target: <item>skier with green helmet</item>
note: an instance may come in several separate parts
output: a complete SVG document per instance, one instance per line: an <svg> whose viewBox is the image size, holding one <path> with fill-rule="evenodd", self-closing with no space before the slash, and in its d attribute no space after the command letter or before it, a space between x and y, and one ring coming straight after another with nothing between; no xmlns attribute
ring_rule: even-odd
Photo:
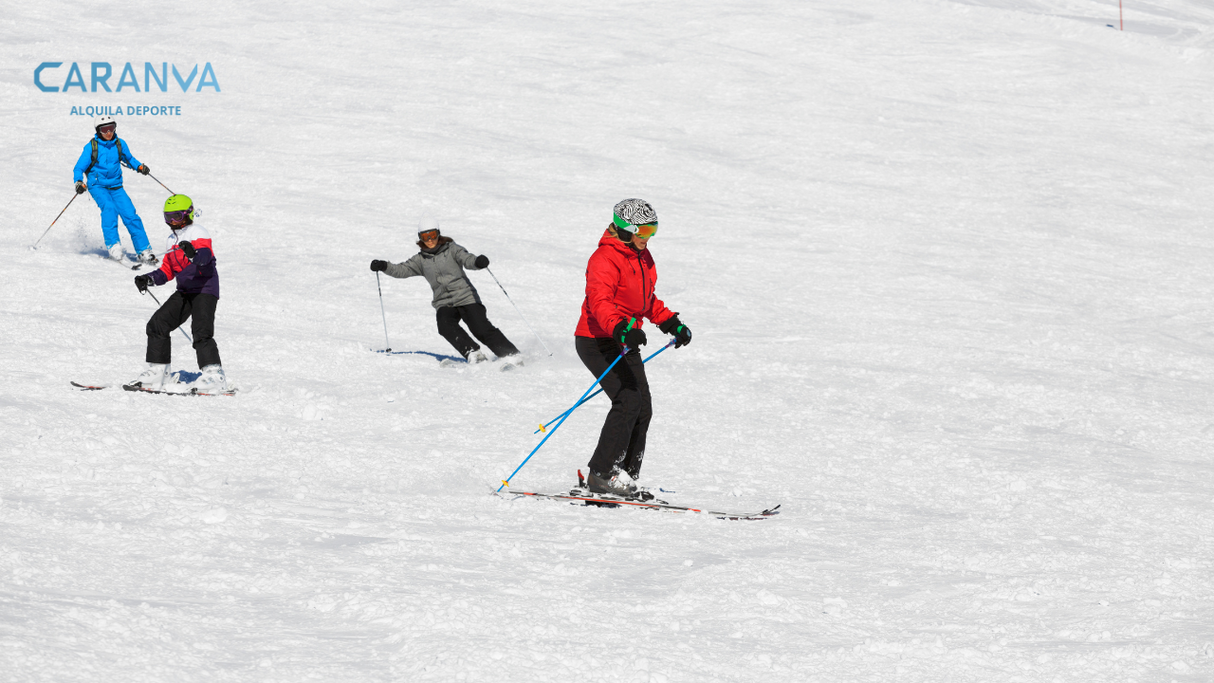
<svg viewBox="0 0 1214 683"><path fill-rule="evenodd" d="M211 236L203 227L194 222L195 212L192 200L186 195L177 194L167 198L164 207L164 220L172 231L159 269L134 278L137 289L142 293L150 286L159 286L176 279L177 289L152 316L146 327L147 341L146 370L125 387L132 390L164 391L168 382L171 357L171 333L190 319L193 343L201 376L187 388L189 392L205 394L222 393L229 390L216 343L213 338L215 313L219 296L219 280Z"/></svg>

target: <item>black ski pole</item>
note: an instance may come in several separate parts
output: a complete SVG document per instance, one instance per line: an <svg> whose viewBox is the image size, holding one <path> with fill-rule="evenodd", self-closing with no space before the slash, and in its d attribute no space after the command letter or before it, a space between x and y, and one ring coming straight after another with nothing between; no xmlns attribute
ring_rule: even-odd
<svg viewBox="0 0 1214 683"><path fill-rule="evenodd" d="M386 316L384 312L384 306L382 294L382 288L380 284L379 272L376 270L377 286L381 307L381 317L383 320L385 335L385 339L386 345L385 352L391 352L390 343L388 336L388 332L386 324Z"/></svg>
<svg viewBox="0 0 1214 683"><path fill-rule="evenodd" d="M503 292L506 297L512 304L524 322L541 343L541 344L551 357L552 353L548 348L542 339L522 314L521 311L489 268L486 266L485 270L490 274Z"/></svg>
<svg viewBox="0 0 1214 683"><path fill-rule="evenodd" d="M153 175L149 172L146 174L154 180L170 193L171 196L177 194L166 186ZM123 160L122 165L126 167L133 170L138 171L138 169L131 166L124 161Z"/></svg>
<svg viewBox="0 0 1214 683"><path fill-rule="evenodd" d="M167 191L172 195L177 194L162 183L153 175L149 171L148 176L150 177L163 187Z"/></svg>
<svg viewBox="0 0 1214 683"><path fill-rule="evenodd" d="M158 307L161 305L159 301L155 296L150 290L144 290L144 292L151 296L156 303ZM177 329L186 337L188 341L192 344L192 338L185 332L183 328L179 327Z"/></svg>
<svg viewBox="0 0 1214 683"><path fill-rule="evenodd" d="M80 193L75 193L57 217L52 222L47 229L30 248L31 250L35 250L40 242L50 230L57 221L63 214L74 200Z"/></svg>

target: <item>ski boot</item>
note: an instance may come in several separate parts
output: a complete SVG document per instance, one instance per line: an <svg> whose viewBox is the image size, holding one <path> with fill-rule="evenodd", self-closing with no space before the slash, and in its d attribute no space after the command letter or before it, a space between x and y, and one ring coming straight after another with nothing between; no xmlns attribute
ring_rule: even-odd
<svg viewBox="0 0 1214 683"><path fill-rule="evenodd" d="M227 392L229 389L226 380L225 374L221 365L217 364L212 364L201 368L202 372L199 378L192 383L191 388L191 393L200 394L218 394Z"/></svg>
<svg viewBox="0 0 1214 683"><path fill-rule="evenodd" d="M123 385L124 389L133 390L162 391L168 376L168 364L163 364L149 363L147 368L134 380Z"/></svg>
<svg viewBox="0 0 1214 683"><path fill-rule="evenodd" d="M622 477L620 471L607 476L590 470L586 482L587 489L593 493L608 494L628 498L636 496L638 489L629 477Z"/></svg>

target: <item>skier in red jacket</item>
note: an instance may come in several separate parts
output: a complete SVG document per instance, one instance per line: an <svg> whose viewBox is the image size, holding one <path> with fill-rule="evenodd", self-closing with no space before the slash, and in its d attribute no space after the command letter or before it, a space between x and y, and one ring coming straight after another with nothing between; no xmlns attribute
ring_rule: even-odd
<svg viewBox="0 0 1214 683"><path fill-rule="evenodd" d="M657 276L655 262L646 245L658 230L657 214L648 202L634 198L621 201L614 206L613 219L600 239L598 248L590 258L586 269L586 294L576 332L575 345L580 359L595 377L599 377L627 346L628 352L599 383L612 402L589 466L588 488L593 492L632 496L639 495L634 482L639 476L645 449L646 434L652 414L651 397L639 348L647 343L642 318L655 322L661 331L676 337L676 349L691 342L691 333L654 293Z"/></svg>

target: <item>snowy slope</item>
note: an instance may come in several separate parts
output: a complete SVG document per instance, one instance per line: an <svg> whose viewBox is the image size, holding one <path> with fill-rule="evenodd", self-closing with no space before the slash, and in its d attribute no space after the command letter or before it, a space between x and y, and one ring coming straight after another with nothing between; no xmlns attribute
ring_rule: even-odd
<svg viewBox="0 0 1214 683"><path fill-rule="evenodd" d="M0 368L0 679L17 681L582 680L623 681L1204 681L1214 677L1213 417L1214 9L1195 0L1128 2L1123 33L1112 0L1003 0L716 2L328 4L223 3L169 10L162 2L87 7L56 1L9 7L0 29L0 187ZM660 214L658 293L696 333L692 346L660 355L649 368L656 409L642 484L675 489L672 500L743 511L783 503L780 517L755 523L496 498L488 493L535 447L534 426L563 412L593 381L571 349L586 261L619 198L646 197ZM69 380L120 382L139 372L151 303L116 266L102 262L98 215L87 195L73 204L34 252L28 249L72 195L70 170L90 128L72 105L181 105L181 117L122 119L119 134L167 187L193 196L214 239L223 283L216 336L236 398L190 399L70 390ZM472 274L494 321L529 357L519 372L442 368L426 354L388 356L371 258L407 259L424 210L491 267L554 355L545 352L487 273ZM30 72L53 61L213 63L222 93L40 93ZM586 463L607 407L601 398L577 412L513 480L520 489L561 490ZM445 354L424 282L383 279L384 312L393 349ZM161 186L128 173L128 190L159 247ZM197 372L190 348L176 336L174 369Z"/></svg>

